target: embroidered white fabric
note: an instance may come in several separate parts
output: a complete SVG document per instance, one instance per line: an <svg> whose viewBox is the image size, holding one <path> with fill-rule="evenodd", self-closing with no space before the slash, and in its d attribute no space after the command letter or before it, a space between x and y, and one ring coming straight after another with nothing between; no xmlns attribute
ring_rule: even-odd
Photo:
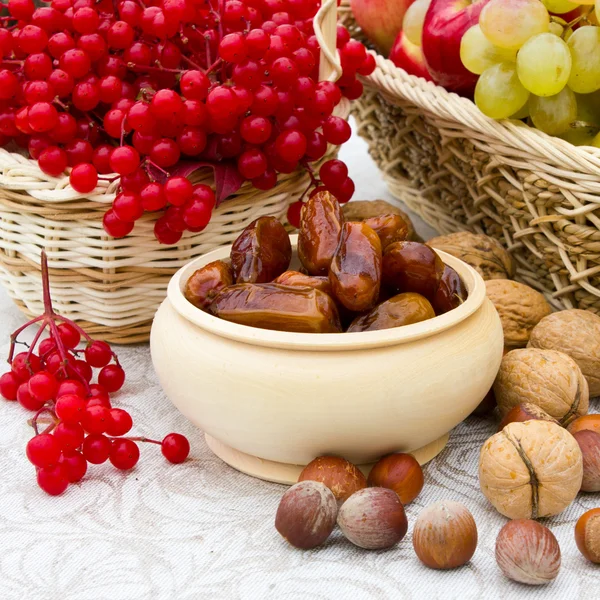
<svg viewBox="0 0 600 600"><path fill-rule="evenodd" d="M159 387L151 365L148 345L117 349L127 373L126 387L113 403L132 412L135 434L159 437L176 430L190 437L191 457L182 465L168 465L156 446L143 445L139 465L130 473L117 472L110 464L91 466L83 482L71 486L61 497L49 497L36 486L34 470L25 457L24 447L32 432L26 421L30 415L16 403L0 401L0 594L1 600L195 600L354 600L523 598L558 599L600 597L599 571L579 554L573 538L575 520L585 511L600 504L599 494L582 494L565 513L546 521L560 542L563 564L557 580L548 586L533 588L506 581L494 562L494 543L498 532L506 520L491 507L480 492L477 477L478 452L484 440L496 430L494 419L470 418L453 431L447 448L426 467L425 490L408 508L409 534L395 549L371 552L352 547L337 530L324 547L310 551L293 550L275 531L273 523L277 505L285 487L252 479L231 469L210 453L200 432L190 425L166 400ZM472 511L478 526L479 545L470 564L451 572L431 571L419 563L411 544L412 525L422 506L443 498L461 501ZM357 198L390 198L362 142L354 137L342 153L357 183ZM4 292L0 291L0 357L7 356L9 334L24 320ZM420 223L417 228L425 238L434 234Z"/></svg>

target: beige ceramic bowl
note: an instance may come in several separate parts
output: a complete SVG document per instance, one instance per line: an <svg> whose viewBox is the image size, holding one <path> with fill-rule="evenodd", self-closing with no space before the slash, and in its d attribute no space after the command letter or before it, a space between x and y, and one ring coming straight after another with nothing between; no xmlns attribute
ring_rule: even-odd
<svg viewBox="0 0 600 600"><path fill-rule="evenodd" d="M302 466L321 454L336 454L365 467L383 455L396 451L413 452L422 463L428 461L445 446L448 432L470 414L491 387L501 361L503 346L501 322L491 302L487 299L483 279L461 260L439 251L440 257L460 274L470 294L461 307L428 321L394 329L346 334L305 334L264 330L223 321L192 306L181 293L188 278L198 267L229 256L229 247L201 256L177 272L169 284L168 296L156 314L151 336L151 349L154 366L167 397L190 420L204 430L208 444L215 453L232 466L257 477L280 482L295 482ZM291 242L296 248L296 235Z"/></svg>

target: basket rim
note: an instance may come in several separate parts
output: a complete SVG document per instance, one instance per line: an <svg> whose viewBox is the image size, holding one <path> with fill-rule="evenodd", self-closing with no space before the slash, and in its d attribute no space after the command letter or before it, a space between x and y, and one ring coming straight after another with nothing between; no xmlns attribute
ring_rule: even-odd
<svg viewBox="0 0 600 600"><path fill-rule="evenodd" d="M463 97L421 77L410 74L374 50L368 50L374 56L377 67L371 75L361 78L364 82L379 89L383 94L389 97L399 96L436 115L445 119L450 123L459 123L470 130L486 137L488 142L490 138L499 141L504 147L511 146L516 150L526 145L525 150L563 166L566 174L571 170L597 173L600 168L600 149L592 146L576 146L570 142L545 133L518 120L510 119L495 120L483 114L471 99ZM342 4L338 10L342 13L351 13L350 0L342 0Z"/></svg>

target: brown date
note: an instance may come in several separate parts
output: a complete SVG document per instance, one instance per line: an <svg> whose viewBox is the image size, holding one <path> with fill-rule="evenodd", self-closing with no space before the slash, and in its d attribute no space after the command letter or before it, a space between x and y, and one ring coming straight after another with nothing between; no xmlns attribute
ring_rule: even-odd
<svg viewBox="0 0 600 600"><path fill-rule="evenodd" d="M409 292L397 295L377 306L369 312L356 318L348 328L347 332L358 332L379 330L398 327L427 320L436 316L434 310L428 299L418 294Z"/></svg>
<svg viewBox="0 0 600 600"><path fill-rule="evenodd" d="M331 285L329 280L327 277L319 276L311 276L295 271L290 270L283 273L272 282L274 283L288 286L303 287L310 287L321 291L331 296L332 294Z"/></svg>
<svg viewBox="0 0 600 600"><path fill-rule="evenodd" d="M379 237L369 226L362 222L349 222L343 224L339 244L332 261L329 276L335 298L347 309L358 312L372 309L377 302L381 285L382 257L381 243Z"/></svg>
<svg viewBox="0 0 600 600"><path fill-rule="evenodd" d="M397 293L402 292L413 292L418 293L431 300L434 296L440 283L444 270L444 263L434 250L428 246L417 242L404 241L391 244L386 250L383 257L383 281L386 286Z"/></svg>
<svg viewBox="0 0 600 600"><path fill-rule="evenodd" d="M379 236L382 246L383 252L393 242L406 240L408 236L408 225L400 215L394 214L386 214L370 218L364 220L364 223L371 227Z"/></svg>
<svg viewBox="0 0 600 600"><path fill-rule="evenodd" d="M221 260L217 260L206 265L200 269L196 270L188 280L185 287L184 294L187 300L197 307L204 310L214 299L219 292L233 283L233 273L230 265Z"/></svg>
<svg viewBox="0 0 600 600"><path fill-rule="evenodd" d="M260 217L247 226L233 244L231 251L231 262L236 283L265 283L273 280L288 268L291 260L292 252L289 236L282 224L275 217Z"/></svg>
<svg viewBox="0 0 600 600"><path fill-rule="evenodd" d="M437 315L445 313L461 305L467 298L468 293L465 286L457 272L449 266L445 266L443 274L440 283L432 301L433 306Z"/></svg>
<svg viewBox="0 0 600 600"><path fill-rule="evenodd" d="M344 221L340 206L336 198L326 191L313 195L303 206L301 216L301 223L298 238L298 255L302 264L310 275L327 275L334 255L339 242L342 225Z"/></svg>
<svg viewBox="0 0 600 600"><path fill-rule="evenodd" d="M339 333L341 329L338 312L334 302L328 295L316 289L305 287L293 287L270 283L253 284L247 283L233 285L225 289L217 296L208 309L210 313L225 320L248 326L272 330L307 333Z"/></svg>

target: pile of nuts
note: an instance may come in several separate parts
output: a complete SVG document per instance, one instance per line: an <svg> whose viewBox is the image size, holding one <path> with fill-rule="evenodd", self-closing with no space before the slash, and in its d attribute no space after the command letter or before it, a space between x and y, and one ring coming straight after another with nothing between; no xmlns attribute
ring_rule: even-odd
<svg viewBox="0 0 600 600"><path fill-rule="evenodd" d="M352 463L338 456L321 456L309 463L302 472L297 483L287 490L280 501L275 520L275 528L294 547L306 550L315 548L325 543L337 525L345 538L354 545L367 550L389 549L402 541L408 531L408 522L404 506L416 498L423 487L423 471L413 455L399 453L383 457L371 469L368 478ZM444 499L422 508L414 524L412 538L415 553L422 563L429 568L446 570L457 568L469 562L476 550L478 539L476 523L470 511L461 503ZM517 582L533 585L548 583L558 575L561 563L560 545L550 530L533 519L510 520L499 532L496 542L496 562L505 576ZM600 562L600 509L593 509L580 517L575 530L576 543L583 555L590 561Z"/></svg>
<svg viewBox="0 0 600 600"><path fill-rule="evenodd" d="M445 264L430 246L407 239L412 229L397 211L350 222L334 196L320 188L303 204L297 247L302 272L290 270L292 248L288 234L282 224L274 217L261 217L249 225L232 245L230 261L215 261L196 271L186 283L185 296L195 306L225 320L258 328L301 333L331 333L372 331L403 326L427 320L456 308L467 298L467 291L457 272Z"/></svg>

